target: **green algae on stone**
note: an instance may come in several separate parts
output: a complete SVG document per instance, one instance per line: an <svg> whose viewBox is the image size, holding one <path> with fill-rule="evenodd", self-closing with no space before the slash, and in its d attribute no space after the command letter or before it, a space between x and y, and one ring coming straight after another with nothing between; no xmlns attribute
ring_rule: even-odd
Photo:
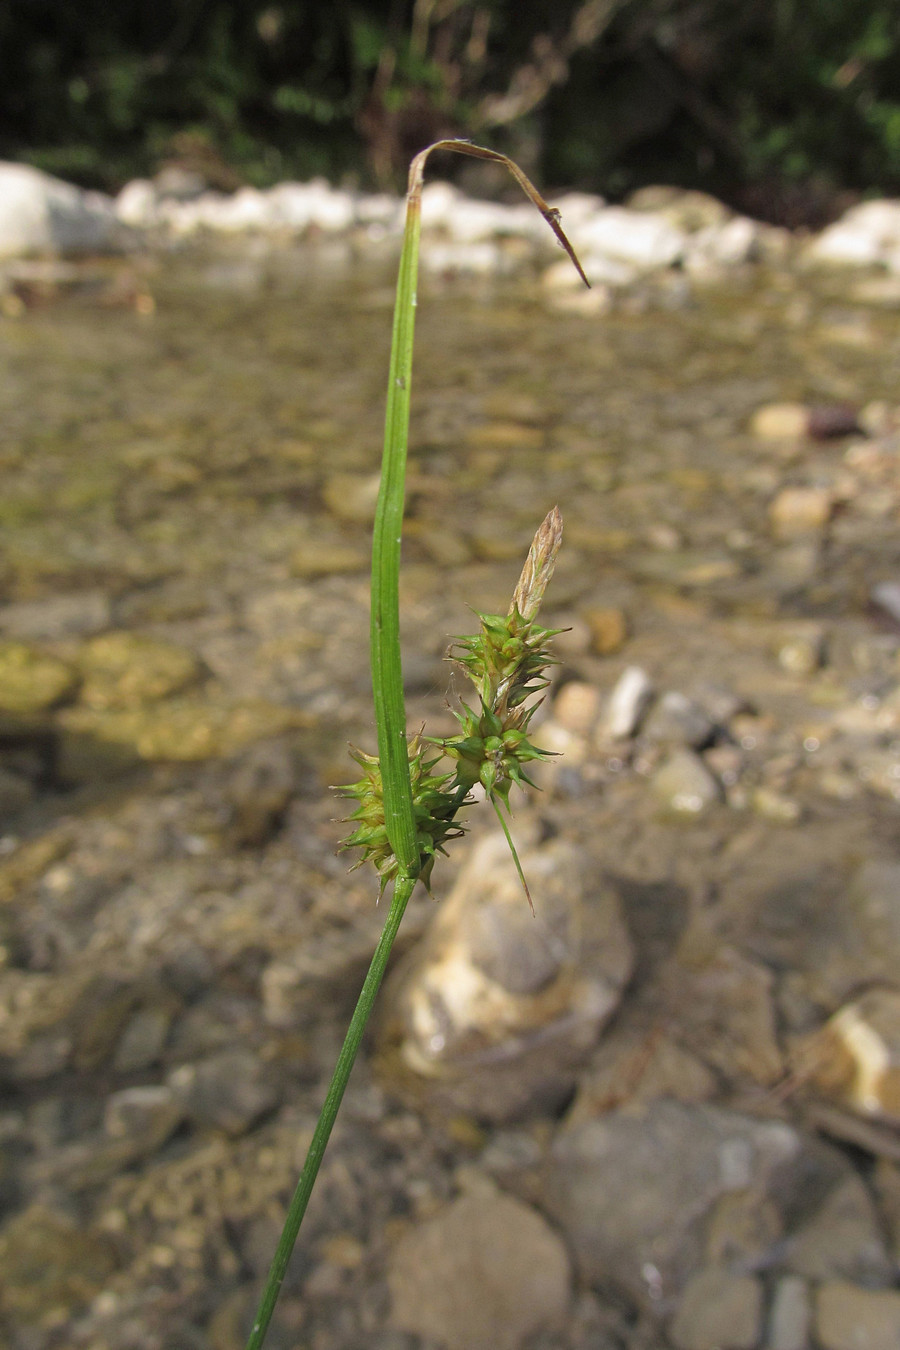
<svg viewBox="0 0 900 1350"><path fill-rule="evenodd" d="M69 665L55 657L38 652L25 643L0 641L0 712L25 715L42 712L63 702L74 695L78 682L77 674Z"/></svg>
<svg viewBox="0 0 900 1350"><path fill-rule="evenodd" d="M92 709L134 709L178 693L199 680L203 669L193 653L183 648L125 631L106 633L91 640L81 652L79 660L84 676L80 701Z"/></svg>
<svg viewBox="0 0 900 1350"><path fill-rule="evenodd" d="M195 696L172 699L146 706L102 710L81 706L65 709L60 716L62 731L70 735L90 737L130 749L141 759L152 761L199 761L232 753L257 740L310 724L309 715L298 710L259 701L236 704L218 701L214 696L203 699Z"/></svg>

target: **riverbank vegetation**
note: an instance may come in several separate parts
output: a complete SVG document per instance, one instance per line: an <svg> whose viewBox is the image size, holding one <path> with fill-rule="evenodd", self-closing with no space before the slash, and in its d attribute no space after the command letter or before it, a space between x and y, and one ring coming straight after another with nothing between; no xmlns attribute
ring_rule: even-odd
<svg viewBox="0 0 900 1350"><path fill-rule="evenodd" d="M221 188L317 175L398 189L411 154L442 135L477 136L515 157L548 184L579 187L617 198L650 181L702 187L757 215L787 223L821 223L859 192L900 192L900 54L895 7L887 0L731 3L726 0L562 0L551 8L532 0L386 0L324 7L287 0L163 0L153 8L128 0L110 11L97 0L72 7L36 0L0 15L0 46L15 77L0 88L0 156L24 160L88 186L114 187L173 162Z"/></svg>

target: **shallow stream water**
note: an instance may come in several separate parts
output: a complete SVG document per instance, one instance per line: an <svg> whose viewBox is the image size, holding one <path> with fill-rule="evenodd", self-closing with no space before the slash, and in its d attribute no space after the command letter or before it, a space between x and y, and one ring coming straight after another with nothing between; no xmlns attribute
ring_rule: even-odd
<svg viewBox="0 0 900 1350"><path fill-rule="evenodd" d="M8 813L0 830L4 1014L6 1267L0 1298L12 1347L236 1347L346 1015L378 927L373 883L332 856L342 830L326 785L347 778L346 741L373 745L366 650L368 534L376 490L395 263L313 248L258 251L250 245L86 268L0 324L0 637L60 679L58 695L0 714ZM604 747L601 736L548 777L538 811L545 828L575 843L592 873L625 877L641 1018L659 1018L652 975L697 907L718 899L718 933L767 970L771 1044L755 1026L723 1030L683 1026L683 1040L716 1071L721 1101L759 1106L786 1066L789 1035L808 1032L858 983L860 969L819 984L802 951L815 877L830 897L860 863L895 859L900 770L900 643L871 589L900 575L900 505L894 407L900 343L896 309L839 278L750 269L715 287L690 288L675 274L622 295L606 315L559 312L532 282L429 278L420 286L402 603L410 723L449 731L447 641L473 627L472 609L504 609L534 529L555 502L565 516L565 545L547 601L546 621L565 628L561 679L608 692L626 666L641 666L659 692L714 687L733 697L717 799L680 816L652 788L666 739ZM451 1196L458 1167L480 1157L497 1121L422 1125L417 1105L364 1062L335 1155L332 1210L316 1209L288 1296L281 1346L409 1348L421 1342L391 1325L384 1284L390 1224ZM868 407L880 434L762 439L750 427L762 404ZM175 1125L116 1123L115 1093L167 1083L179 1101ZM771 504L792 485L829 493L827 517L810 526L777 525ZM310 952L308 988L283 1012L274 970L287 951ZM221 1072L209 1094L245 1083L223 1116L202 1097L205 1063ZM574 1312L552 1345L593 1346L590 1318ZM541 1150L558 1110L521 1127ZM408 944L428 925L431 901L412 905ZM435 879L445 896L467 844Z"/></svg>

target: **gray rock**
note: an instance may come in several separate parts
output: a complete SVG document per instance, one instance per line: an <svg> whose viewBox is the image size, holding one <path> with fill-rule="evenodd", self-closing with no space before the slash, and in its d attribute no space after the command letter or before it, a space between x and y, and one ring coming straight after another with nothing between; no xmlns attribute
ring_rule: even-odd
<svg viewBox="0 0 900 1350"><path fill-rule="evenodd" d="M200 1125L222 1131L229 1135L240 1135L277 1104L279 1093L259 1059L249 1051L237 1049L221 1051L198 1063L180 1066L169 1077L169 1085L185 1113Z"/></svg>
<svg viewBox="0 0 900 1350"><path fill-rule="evenodd" d="M117 243L119 228L110 199L97 192L86 192L25 164L0 163L0 257L52 252L65 254L106 252Z"/></svg>
<svg viewBox="0 0 900 1350"><path fill-rule="evenodd" d="M670 1337L678 1350L752 1350L758 1344L761 1327L762 1303L762 1286L754 1277L733 1274L724 1268L712 1266L699 1271L688 1283L669 1329Z"/></svg>
<svg viewBox="0 0 900 1350"><path fill-rule="evenodd" d="M875 585L871 591L871 600L879 608L896 621L900 623L900 583L893 581L885 581Z"/></svg>
<svg viewBox="0 0 900 1350"><path fill-rule="evenodd" d="M384 1068L443 1111L472 1113L481 1119L508 1120L537 1109L553 1109L571 1092L577 1071L616 1006L631 970L633 956L615 892L599 885L577 852L561 840L523 850L521 861L534 898L536 917L532 917L502 834L487 837L472 855L453 892L438 912L426 937L399 969L387 992Z"/></svg>
<svg viewBox="0 0 900 1350"><path fill-rule="evenodd" d="M670 962L660 975L672 1011L668 1028L727 1081L749 1077L760 1084L772 1086L783 1075L784 1065L778 1038L773 997L773 976L766 966L749 960L731 946L720 942L702 917L689 926Z"/></svg>
<svg viewBox="0 0 900 1350"><path fill-rule="evenodd" d="M586 1281L613 1281L651 1312L663 1301L679 1294L692 1274L702 1266L707 1224L717 1202L727 1194L751 1190L760 1202L774 1202L785 1222L798 1204L819 1195L850 1170L840 1155L782 1123L761 1120L708 1105L685 1105L669 1100L656 1100L641 1110L621 1110L562 1131L554 1143L541 1188L542 1205L562 1227Z"/></svg>
<svg viewBox="0 0 900 1350"><path fill-rule="evenodd" d="M664 693L652 710L644 725L642 734L651 740L692 749L701 749L711 741L714 730L714 725L702 707L682 693L674 690Z"/></svg>
<svg viewBox="0 0 900 1350"><path fill-rule="evenodd" d="M868 1290L840 1280L825 1284L818 1290L815 1307L815 1328L817 1339L823 1350L895 1350L900 1343L900 1293L895 1290Z"/></svg>
<svg viewBox="0 0 900 1350"><path fill-rule="evenodd" d="M570 1301L570 1268L564 1244L535 1210L510 1197L486 1191L461 1197L432 1218L415 1225L396 1245L387 1275L393 1303L392 1320L397 1327L433 1340L448 1350L516 1350L526 1338L541 1329L552 1330L560 1325Z"/></svg>
<svg viewBox="0 0 900 1350"><path fill-rule="evenodd" d="M573 1125L626 1103L645 1103L655 1098L670 1097L683 1102L706 1101L716 1095L718 1084L714 1075L706 1065L668 1036L654 1034L637 1036L627 1031L605 1035L591 1060L590 1067L579 1076L578 1092L567 1118Z"/></svg>
<svg viewBox="0 0 900 1350"><path fill-rule="evenodd" d="M773 1201L748 1190L730 1191L719 1198L709 1216L705 1248L707 1261L711 1266L727 1268L745 1272L766 1267L771 1264L772 1254L779 1251L783 1232L783 1221Z"/></svg>
<svg viewBox="0 0 900 1350"><path fill-rule="evenodd" d="M837 917L841 931L831 952L828 973L834 986L843 986L847 993L855 983L872 981L882 978L888 985L894 981L900 957L900 862L871 861L863 864L853 879Z"/></svg>
<svg viewBox="0 0 900 1350"><path fill-rule="evenodd" d="M856 1176L849 1176L838 1184L815 1215L793 1235L788 1245L786 1264L791 1271L816 1281L845 1279L871 1287L886 1286L892 1282L894 1270L881 1235L879 1219L873 1202L863 1182Z"/></svg>
<svg viewBox="0 0 900 1350"><path fill-rule="evenodd" d="M653 780L653 789L665 810L680 816L698 816L721 799L721 790L717 781L700 758L690 750L683 749L673 752L655 774Z"/></svg>
<svg viewBox="0 0 900 1350"><path fill-rule="evenodd" d="M111 1095L107 1100L104 1112L104 1127L110 1138L127 1141L134 1148L134 1157L154 1153L168 1139L184 1118L184 1108L170 1087L161 1084L128 1088Z"/></svg>
<svg viewBox="0 0 900 1350"><path fill-rule="evenodd" d="M805 1281L795 1276L787 1276L778 1280L773 1296L765 1342L765 1350L806 1350L809 1345L811 1310L809 1291Z"/></svg>
<svg viewBox="0 0 900 1350"><path fill-rule="evenodd" d="M0 766L0 822L4 822L8 818L25 808L33 799L35 795L34 785L23 776Z"/></svg>
<svg viewBox="0 0 900 1350"><path fill-rule="evenodd" d="M128 1073L144 1070L157 1061L165 1044L173 1020L174 1006L170 1003L163 1003L140 1008L132 1016L126 1024L116 1047L113 1065L117 1072Z"/></svg>
<svg viewBox="0 0 900 1350"><path fill-rule="evenodd" d="M231 839L240 846L260 846L276 833L300 781L300 767L291 747L282 741L257 744L243 755L230 776L225 791L230 817L228 832Z"/></svg>
<svg viewBox="0 0 900 1350"><path fill-rule="evenodd" d="M55 641L71 637L83 637L97 634L112 626L113 619L110 601L105 593L98 591L84 591L73 594L51 596L38 600L18 602L0 607L0 629L12 637L28 640Z"/></svg>
<svg viewBox="0 0 900 1350"><path fill-rule="evenodd" d="M792 990L822 1008L835 1008L861 987L880 982L892 987L900 961L900 864L892 860L872 859L847 877L840 858L827 855L824 838L813 843L791 836L780 853L769 852L750 881L749 897L734 889L733 903L742 907L745 944L766 962L791 971Z"/></svg>

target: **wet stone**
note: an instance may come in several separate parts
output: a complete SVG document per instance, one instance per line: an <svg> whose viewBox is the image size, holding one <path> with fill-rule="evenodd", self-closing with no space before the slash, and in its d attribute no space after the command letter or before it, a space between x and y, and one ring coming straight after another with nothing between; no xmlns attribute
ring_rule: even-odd
<svg viewBox="0 0 900 1350"><path fill-rule="evenodd" d="M109 1239L89 1231L69 1218L38 1203L16 1215L0 1232L0 1310L26 1324L51 1325L83 1307L98 1294L117 1265L115 1248Z"/></svg>
<svg viewBox="0 0 900 1350"><path fill-rule="evenodd" d="M184 1065L172 1072L168 1081L175 1098L184 1112L197 1124L235 1136L244 1133L262 1116L273 1109L279 1098L278 1090L256 1055L244 1050L225 1050L195 1064Z"/></svg>
<svg viewBox="0 0 900 1350"><path fill-rule="evenodd" d="M677 1350L753 1350L758 1344L761 1326L763 1298L761 1282L751 1276L733 1274L725 1268L712 1266L699 1271L687 1284L677 1311L670 1325L669 1334Z"/></svg>
<svg viewBox="0 0 900 1350"><path fill-rule="evenodd" d="M590 1067L581 1075L577 1097L567 1115L568 1123L574 1125L627 1103L635 1105L664 1097L683 1102L699 1102L714 1098L718 1080L705 1064L667 1035L636 1036L624 1034L605 1036L591 1060Z"/></svg>
<svg viewBox="0 0 900 1350"><path fill-rule="evenodd" d="M446 1112L469 1112L481 1119L504 1121L557 1104L571 1091L578 1070L616 1006L632 969L631 949L615 892L585 870L577 855L562 841L520 848L522 865L534 898L536 918L532 916L502 835L491 835L474 851L454 890L438 912L424 940L399 969L387 992L388 1011L382 1038L384 1073Z"/></svg>
<svg viewBox="0 0 900 1350"><path fill-rule="evenodd" d="M620 650L626 643L628 636L628 625L626 616L621 609L614 607L595 607L586 611L584 617L589 627L592 649L598 656L610 655Z"/></svg>
<svg viewBox="0 0 900 1350"><path fill-rule="evenodd" d="M809 410L805 405L793 402L765 404L757 409L750 420L750 431L758 439L764 441L794 441L802 438L808 433L809 419Z"/></svg>
<svg viewBox="0 0 900 1350"><path fill-rule="evenodd" d="M665 810L679 816L690 817L699 815L721 800L721 789L716 779L698 756L689 750L676 750L657 771L653 779L653 790Z"/></svg>
<svg viewBox="0 0 900 1350"><path fill-rule="evenodd" d="M392 1298L392 1320L397 1327L431 1339L448 1350L515 1350L541 1328L552 1332L561 1322L569 1305L571 1276L565 1247L557 1235L535 1211L519 1201L490 1190L463 1196L432 1218L414 1226L396 1245L387 1275Z"/></svg>
<svg viewBox="0 0 900 1350"><path fill-rule="evenodd" d="M822 665L825 649L825 634L820 630L790 637L779 647L777 657L779 665L789 673L802 677L812 675Z"/></svg>
<svg viewBox="0 0 900 1350"><path fill-rule="evenodd" d="M81 652L80 663L84 676L80 701L94 709L129 709L166 698L184 689L199 678L202 668L193 653L169 644L128 632L121 631L102 635L90 641Z"/></svg>
<svg viewBox="0 0 900 1350"><path fill-rule="evenodd" d="M374 519L375 506L380 484L380 474L366 475L339 473L326 478L322 488L323 499L331 514L339 519L364 524Z"/></svg>
<svg viewBox="0 0 900 1350"><path fill-rule="evenodd" d="M702 1264L708 1219L722 1196L737 1192L751 1192L757 1204L770 1200L786 1218L802 1196L806 1203L849 1169L839 1154L802 1136L788 1124L759 1120L710 1105L685 1105L669 1100L654 1100L639 1110L619 1110L563 1130L554 1142L541 1187L542 1205L564 1230L585 1280L615 1283L649 1311L678 1294Z"/></svg>
<svg viewBox="0 0 900 1350"><path fill-rule="evenodd" d="M789 826L797 824L802 817L802 808L797 800L766 786L759 786L752 792L751 803L755 813L774 824Z"/></svg>
<svg viewBox="0 0 900 1350"><path fill-rule="evenodd" d="M224 794L229 810L228 835L239 846L259 846L272 837L281 826L287 809L302 780L301 766L292 747L280 741L258 743L243 754L230 775Z"/></svg>
<svg viewBox="0 0 900 1350"><path fill-rule="evenodd" d="M184 1109L171 1088L162 1084L128 1088L113 1094L107 1100L104 1111L104 1128L111 1139L126 1141L135 1151L135 1156L154 1153L172 1134L184 1118Z"/></svg>
<svg viewBox="0 0 900 1350"><path fill-rule="evenodd" d="M815 1329L817 1340L823 1350L895 1350L900 1341L900 1292L893 1290L869 1290L841 1280L823 1284L818 1290L815 1303Z"/></svg>
<svg viewBox="0 0 900 1350"><path fill-rule="evenodd" d="M129 1073L144 1070L157 1061L163 1049L171 1027L175 1011L171 1001L163 1001L156 1005L151 1005L137 1009L124 1026L114 1054L113 1066L118 1073Z"/></svg>
<svg viewBox="0 0 900 1350"><path fill-rule="evenodd" d="M582 736L588 735L596 723L600 709L600 691L595 687L581 681L571 681L562 686L553 702L553 718L564 730Z"/></svg>
<svg viewBox="0 0 900 1350"><path fill-rule="evenodd" d="M745 1076L761 1084L772 1085L781 1077L784 1067L776 1028L772 974L766 966L752 961L727 944L718 944L699 921L687 930L669 965L660 974L676 1012L669 1018L673 1028L701 1058L727 1080Z"/></svg>
<svg viewBox="0 0 900 1350"><path fill-rule="evenodd" d="M872 1287L884 1286L892 1282L893 1266L881 1237L879 1219L873 1202L864 1184L858 1177L852 1176L843 1180L825 1200L818 1212L793 1235L788 1245L786 1264L791 1271L814 1281L845 1279Z"/></svg>
<svg viewBox="0 0 900 1350"><path fill-rule="evenodd" d="M0 630L11 637L29 641L54 641L74 637L87 637L101 632L112 625L112 608L108 596L102 591L85 591L70 595L49 596L40 600L24 601L0 607Z"/></svg>
<svg viewBox="0 0 900 1350"><path fill-rule="evenodd" d="M833 498L830 489L815 487L784 487L770 504L769 515L773 531L778 538L788 539L821 532L829 522L833 508Z"/></svg>
<svg viewBox="0 0 900 1350"><path fill-rule="evenodd" d="M33 784L20 774L10 771L0 766L0 820L10 817L25 808L35 798L35 790Z"/></svg>
<svg viewBox="0 0 900 1350"><path fill-rule="evenodd" d="M654 706L642 729L642 733L647 739L671 745L678 745L697 750L707 745L713 737L714 726L704 709L680 691L666 691Z"/></svg>
<svg viewBox="0 0 900 1350"><path fill-rule="evenodd" d="M0 642L0 712L25 715L43 712L73 697L78 683L77 673L66 663L52 656L39 653L21 642Z"/></svg>
<svg viewBox="0 0 900 1350"><path fill-rule="evenodd" d="M811 1318L811 1306L808 1286L804 1280L795 1276L785 1276L778 1280L773 1294L765 1343L765 1350L808 1350Z"/></svg>
<svg viewBox="0 0 900 1350"><path fill-rule="evenodd" d="M900 993L892 988L876 986L838 1010L820 1030L797 1046L797 1062L821 1090L838 1101L866 1114L881 1116L896 1122L900 1121Z"/></svg>
<svg viewBox="0 0 900 1350"><path fill-rule="evenodd" d="M772 1253L779 1249L784 1229L782 1218L772 1200L762 1199L750 1189L729 1192L718 1199L709 1217L706 1242L706 1258L713 1267L747 1270L765 1267L771 1259Z"/></svg>

